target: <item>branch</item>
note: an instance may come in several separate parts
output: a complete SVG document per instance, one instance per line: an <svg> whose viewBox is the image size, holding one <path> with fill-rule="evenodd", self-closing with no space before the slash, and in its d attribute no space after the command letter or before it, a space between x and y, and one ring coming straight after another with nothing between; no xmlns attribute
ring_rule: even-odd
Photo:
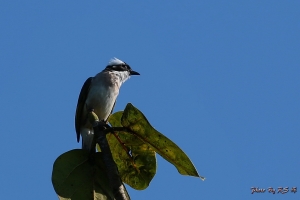
<svg viewBox="0 0 300 200"><path fill-rule="evenodd" d="M113 128L104 129L103 123L99 123L98 125L94 127L94 132L96 137L96 141L100 147L102 152L103 160L104 163L106 167L107 173L109 179L110 185L113 191L113 194L116 200L128 200L131 198L125 194L128 194L126 189L122 182L121 178L120 178L118 170L116 165L113 159L109 146L106 136L107 133L116 130L121 130L120 128L124 129L123 127L119 127Z"/></svg>
<svg viewBox="0 0 300 200"><path fill-rule="evenodd" d="M124 127L111 127L107 128L103 130L104 134L106 134L120 131L129 132L131 132L128 128Z"/></svg>

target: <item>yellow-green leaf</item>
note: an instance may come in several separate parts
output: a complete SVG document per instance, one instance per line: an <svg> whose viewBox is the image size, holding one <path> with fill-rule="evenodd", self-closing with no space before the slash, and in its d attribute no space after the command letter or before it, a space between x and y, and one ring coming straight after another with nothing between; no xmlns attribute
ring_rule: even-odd
<svg viewBox="0 0 300 200"><path fill-rule="evenodd" d="M133 188L138 190L142 190L148 187L156 172L156 159L155 152L150 146L146 144L136 136L131 133L123 131L116 131L112 134L107 134L107 137L114 160L117 165L119 172L123 182L124 182ZM123 112L121 111L111 115L108 121L114 127L122 127L121 123L121 119Z"/></svg>
<svg viewBox="0 0 300 200"><path fill-rule="evenodd" d="M200 177L203 181L205 178L199 175L196 169L191 161L185 153L173 142L165 136L153 128L144 115L136 108L132 104L128 103L124 111L121 121L122 125L127 128L131 131L145 143L149 145L159 154L165 159L171 163L176 167L180 174L193 176Z"/></svg>

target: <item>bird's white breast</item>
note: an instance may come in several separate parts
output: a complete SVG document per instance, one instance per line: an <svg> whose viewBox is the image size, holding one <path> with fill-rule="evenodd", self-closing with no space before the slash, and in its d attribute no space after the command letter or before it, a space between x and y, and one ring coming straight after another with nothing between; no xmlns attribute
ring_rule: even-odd
<svg viewBox="0 0 300 200"><path fill-rule="evenodd" d="M87 100L86 101L86 105L87 109L94 109L94 111L97 115L99 118L99 120L106 120L110 114L113 108L113 106L117 97L119 92L119 88L115 85L104 84L102 80L99 80L101 81L95 79L92 83L91 89L90 89Z"/></svg>

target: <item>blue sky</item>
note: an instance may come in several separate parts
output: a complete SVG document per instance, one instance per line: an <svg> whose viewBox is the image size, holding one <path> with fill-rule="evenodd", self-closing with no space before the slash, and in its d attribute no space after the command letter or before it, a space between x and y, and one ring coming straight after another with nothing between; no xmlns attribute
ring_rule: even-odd
<svg viewBox="0 0 300 200"><path fill-rule="evenodd" d="M142 111L154 127L179 145L193 161L199 173L207 178L204 182L199 179L180 175L172 165L158 156L158 171L147 190L137 191L127 187L132 199L264 199L299 199L300 191L295 194L251 194L251 187L267 188L290 187L300 187L299 159L300 103L299 89L300 83L300 20L300 1L139 1L65 1L0 1L0 67L1 139L0 192L2 199L57 199L51 183L52 163L61 153L81 146L76 141L74 126L74 115L80 89L87 77L93 76L105 67L111 57L117 57L127 63L142 76L133 77L122 86L115 110L122 110L129 101Z"/></svg>

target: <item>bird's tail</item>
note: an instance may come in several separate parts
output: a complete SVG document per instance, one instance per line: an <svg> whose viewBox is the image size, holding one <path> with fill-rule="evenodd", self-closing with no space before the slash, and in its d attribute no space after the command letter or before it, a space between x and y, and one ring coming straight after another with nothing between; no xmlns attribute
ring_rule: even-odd
<svg viewBox="0 0 300 200"><path fill-rule="evenodd" d="M91 149L93 145L94 135L94 131L90 129L86 128L82 128L80 132L82 137L82 149L89 150L87 151L91 151Z"/></svg>

